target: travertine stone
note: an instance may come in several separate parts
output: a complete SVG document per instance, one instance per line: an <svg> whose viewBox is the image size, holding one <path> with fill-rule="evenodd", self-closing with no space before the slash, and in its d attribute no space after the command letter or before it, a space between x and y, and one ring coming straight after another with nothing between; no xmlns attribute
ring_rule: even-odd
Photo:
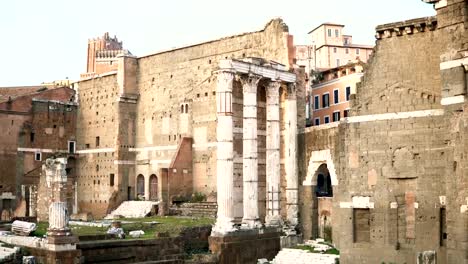
<svg viewBox="0 0 468 264"><path fill-rule="evenodd" d="M297 162L297 112L296 89L295 84L288 84L288 89L287 93L286 106L286 145L285 159L286 179L287 185L286 189L287 209L287 221L290 229L294 229L298 223L298 185Z"/></svg>
<svg viewBox="0 0 468 264"><path fill-rule="evenodd" d="M244 227L253 228L262 227L259 219L258 196L258 169L257 120L257 87L260 80L261 76L251 74L243 78L243 211L244 213L242 222Z"/></svg>
<svg viewBox="0 0 468 264"><path fill-rule="evenodd" d="M54 230L64 230L68 229L69 216L66 204L66 202L54 202L50 205L49 210L49 229Z"/></svg>
<svg viewBox="0 0 468 264"><path fill-rule="evenodd" d="M213 228L213 235L219 234L223 235L236 230L234 226L234 186L233 163L234 156L233 149L233 129L232 106L232 94L234 73L227 70L222 70L218 72L217 85L217 116L218 120L217 125L217 200L218 208L216 224Z"/></svg>
<svg viewBox="0 0 468 264"><path fill-rule="evenodd" d="M267 212L265 221L267 225L274 226L281 225L280 204L280 138L279 91L281 84L279 81L271 81L266 90L267 118L266 158L266 167L267 189L266 193L267 195L266 199L267 203Z"/></svg>

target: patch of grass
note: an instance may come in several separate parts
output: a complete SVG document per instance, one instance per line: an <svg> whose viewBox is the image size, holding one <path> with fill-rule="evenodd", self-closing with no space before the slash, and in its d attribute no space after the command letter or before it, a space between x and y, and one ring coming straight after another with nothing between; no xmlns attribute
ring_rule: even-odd
<svg viewBox="0 0 468 264"><path fill-rule="evenodd" d="M122 227L127 236L128 240L132 238L127 234L131 231L142 230L146 233L141 238L146 239L155 238L155 233L167 232L172 237L178 236L183 229L187 227L205 226L214 224L215 219L211 218L195 218L171 216L152 216L154 217L119 219L119 221L126 222L132 222L130 223L123 223ZM73 226L71 226L73 234L78 236L91 235L103 235L107 233L108 227ZM32 234L33 236L42 237L46 234L48 226L48 222L40 222L36 231ZM152 222L154 221L159 224L151 224L145 222Z"/></svg>
<svg viewBox="0 0 468 264"><path fill-rule="evenodd" d="M48 226L48 223L46 222L38 222L37 224L37 228L32 234L32 236L40 237L44 237L46 234Z"/></svg>
<svg viewBox="0 0 468 264"><path fill-rule="evenodd" d="M333 248L326 250L325 253L326 254L340 255L340 254L339 250L335 248Z"/></svg>

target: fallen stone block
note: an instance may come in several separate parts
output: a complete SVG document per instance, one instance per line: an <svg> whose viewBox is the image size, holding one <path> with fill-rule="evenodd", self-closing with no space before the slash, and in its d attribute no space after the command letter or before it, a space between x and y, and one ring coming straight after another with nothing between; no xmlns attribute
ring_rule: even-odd
<svg viewBox="0 0 468 264"><path fill-rule="evenodd" d="M37 225L35 223L31 223L17 220L13 222L12 225L11 231L15 234L23 236L29 236L29 234L37 229Z"/></svg>
<svg viewBox="0 0 468 264"><path fill-rule="evenodd" d="M129 234L132 238L138 238L145 234L146 233L142 230L138 230L134 231L130 231Z"/></svg>

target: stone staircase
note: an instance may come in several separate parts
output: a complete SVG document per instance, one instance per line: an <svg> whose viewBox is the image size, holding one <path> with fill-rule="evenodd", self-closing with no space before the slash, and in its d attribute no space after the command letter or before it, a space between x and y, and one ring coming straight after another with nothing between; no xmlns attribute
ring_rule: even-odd
<svg viewBox="0 0 468 264"><path fill-rule="evenodd" d="M170 214L173 215L189 216L196 217L208 217L212 218L216 217L217 210L217 206L216 202L201 202L197 203L183 203L177 206L175 205L171 207L170 208Z"/></svg>
<svg viewBox="0 0 468 264"><path fill-rule="evenodd" d="M115 210L104 218L107 219L112 219L120 217L129 218L141 218L146 216L150 214L159 203L160 202L148 201L125 201Z"/></svg>
<svg viewBox="0 0 468 264"><path fill-rule="evenodd" d="M299 249L294 249L286 248L281 250L271 263L276 264L289 264L293 263L298 264L334 264L337 262L334 260L340 257L337 255L324 254L316 253L312 253L308 251Z"/></svg>

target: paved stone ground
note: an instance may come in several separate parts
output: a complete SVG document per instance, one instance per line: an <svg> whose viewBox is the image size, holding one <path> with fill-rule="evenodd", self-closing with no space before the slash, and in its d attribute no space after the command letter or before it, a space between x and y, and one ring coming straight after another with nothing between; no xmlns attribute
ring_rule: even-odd
<svg viewBox="0 0 468 264"><path fill-rule="evenodd" d="M337 255L324 254L316 253L312 253L308 251L299 249L293 249L287 248L281 250L271 263L274 264L289 264L293 263L300 264L335 264L335 259L340 257Z"/></svg>

